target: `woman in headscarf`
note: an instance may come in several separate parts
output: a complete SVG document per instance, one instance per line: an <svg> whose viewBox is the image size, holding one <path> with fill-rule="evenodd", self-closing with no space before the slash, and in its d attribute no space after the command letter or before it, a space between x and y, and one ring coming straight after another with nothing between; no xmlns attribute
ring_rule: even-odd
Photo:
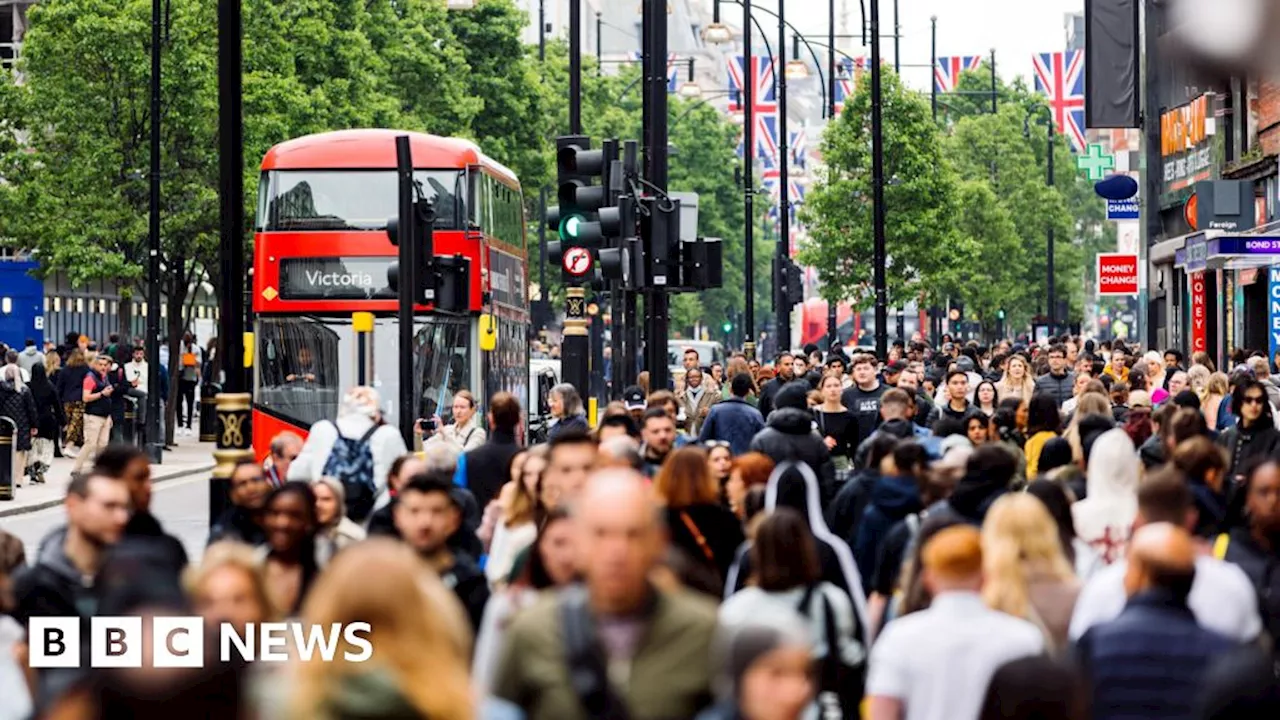
<svg viewBox="0 0 1280 720"><path fill-rule="evenodd" d="M0 416L5 416L12 422L14 435L13 441L17 454L15 467L20 468L23 475L14 479L18 486L25 485L26 456L32 447L32 440L37 428L37 411L31 392L23 382L19 366L11 364L0 369Z"/></svg>
<svg viewBox="0 0 1280 720"><path fill-rule="evenodd" d="M1099 553L1103 563L1108 565L1124 557L1137 509L1137 489L1141 473L1141 465L1132 442L1123 429L1112 429L1102 434L1093 445L1087 468L1087 497L1073 506L1072 513L1077 534Z"/></svg>
<svg viewBox="0 0 1280 720"><path fill-rule="evenodd" d="M321 558L321 564L327 563L332 556L350 545L365 539L366 530L345 515L345 492L341 481L331 476L323 476L310 483L316 498L317 545Z"/></svg>
<svg viewBox="0 0 1280 720"><path fill-rule="evenodd" d="M54 454L54 444L64 420L63 408L56 391L46 375L45 365L37 363L31 367L31 382L29 387L36 410L36 435L32 442L32 452L29 461L29 470L33 483L43 483L45 473L50 469ZM55 353L50 353L53 357L57 357Z"/></svg>

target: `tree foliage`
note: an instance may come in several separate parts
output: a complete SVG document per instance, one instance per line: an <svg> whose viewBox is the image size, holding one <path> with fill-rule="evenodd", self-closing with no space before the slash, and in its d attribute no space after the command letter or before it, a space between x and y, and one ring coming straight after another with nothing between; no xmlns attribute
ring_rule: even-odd
<svg viewBox="0 0 1280 720"><path fill-rule="evenodd" d="M944 156L942 137L931 118L928 102L906 89L892 72L885 68L882 79L884 156L885 243L889 264L886 273L889 304L902 304L930 291L930 281L948 271L955 242L956 178ZM807 223L812 240L801 249L800 260L817 268L827 300L846 300L861 308L873 301L871 290L873 264L872 169L870 114L871 98L869 77L864 75L851 102L823 134L822 151L825 167L808 196L801 217Z"/></svg>

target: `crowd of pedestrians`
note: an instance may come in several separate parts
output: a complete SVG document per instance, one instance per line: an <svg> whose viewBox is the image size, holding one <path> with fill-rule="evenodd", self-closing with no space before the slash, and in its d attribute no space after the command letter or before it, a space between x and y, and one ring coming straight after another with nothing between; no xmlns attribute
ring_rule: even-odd
<svg viewBox="0 0 1280 720"><path fill-rule="evenodd" d="M1248 360L1219 376L1206 356L1184 369L1178 352L1157 354L1065 337L1043 346L909 343L883 358L810 348L761 364L737 353L723 366L700 368L694 353L674 391L628 388L596 418L586 418L577 389L558 384L548 398L556 419L546 444L525 446L520 402L504 392L484 400L459 390L447 418L418 423L422 450L413 452L382 416L382 400L371 387L348 391L335 418L274 439L265 463L243 461L231 472L229 509L214 522L202 558L193 564L150 512L149 464L134 450L109 444L68 489L65 523L26 562L0 539L0 601L13 620L0 635L22 657L21 627L39 615L192 614L240 626L271 620L371 623L374 649L369 663L209 664L193 671L42 670L25 678L0 657L0 698L23 697L48 717L515 718L687 718L761 720L862 717L889 720L1280 717L1280 544L1280 432L1274 427L1270 368Z"/></svg>

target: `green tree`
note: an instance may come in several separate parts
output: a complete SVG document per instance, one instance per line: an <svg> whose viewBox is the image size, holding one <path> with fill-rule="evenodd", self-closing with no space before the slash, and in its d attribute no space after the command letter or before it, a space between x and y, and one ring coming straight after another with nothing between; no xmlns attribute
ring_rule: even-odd
<svg viewBox="0 0 1280 720"><path fill-rule="evenodd" d="M886 275L890 305L912 301L928 291L935 279L947 272L951 260L947 249L955 242L956 179L944 155L942 137L932 120L929 105L921 96L907 91L893 73L886 70L882 77L883 94L885 234L889 265ZM808 226L812 240L801 249L800 261L818 269L824 297L830 301L848 301L860 308L870 303L873 260L872 203L870 135L870 79L865 75L844 113L827 127L821 145L826 168L808 194L801 216Z"/></svg>

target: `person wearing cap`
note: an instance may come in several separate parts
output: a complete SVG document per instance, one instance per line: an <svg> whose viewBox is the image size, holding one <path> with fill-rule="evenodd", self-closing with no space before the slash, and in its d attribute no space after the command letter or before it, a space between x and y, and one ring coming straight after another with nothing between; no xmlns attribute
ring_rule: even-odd
<svg viewBox="0 0 1280 720"><path fill-rule="evenodd" d="M642 421L644 413L647 407L646 396L642 388L636 385L631 385L626 388L623 393L623 401L628 412L637 425Z"/></svg>
<svg viewBox="0 0 1280 720"><path fill-rule="evenodd" d="M898 381L902 373L907 370L907 365L906 361L898 359L891 362L886 365L882 373L882 383L889 387L896 387Z"/></svg>
<svg viewBox="0 0 1280 720"><path fill-rule="evenodd" d="M729 399L712 405L699 434L699 444L711 441L729 442L731 454L736 457L749 451L753 438L765 428L765 421L760 411L748 403L747 398L753 384L748 373L738 373L729 380L731 395Z"/></svg>

